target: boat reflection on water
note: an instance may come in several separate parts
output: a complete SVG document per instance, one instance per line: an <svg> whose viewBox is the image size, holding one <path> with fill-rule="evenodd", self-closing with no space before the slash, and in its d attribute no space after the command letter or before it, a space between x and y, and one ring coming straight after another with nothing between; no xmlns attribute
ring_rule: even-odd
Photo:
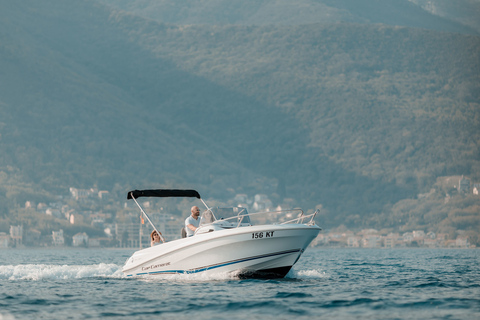
<svg viewBox="0 0 480 320"><path fill-rule="evenodd" d="M135 199L139 197L196 197L204 203L206 210L202 212L199 228L195 232L194 236L166 242L156 246L137 251L127 260L122 270L128 276L159 275L163 274L224 273L231 273L240 278L283 278L298 260L306 248L322 229L315 224L314 218L317 212L306 216L301 209L284 211L257 213L248 213L246 209L241 207L221 208L209 208L195 190L136 190L128 193L128 199L133 199L147 219L151 223L150 219Z"/></svg>

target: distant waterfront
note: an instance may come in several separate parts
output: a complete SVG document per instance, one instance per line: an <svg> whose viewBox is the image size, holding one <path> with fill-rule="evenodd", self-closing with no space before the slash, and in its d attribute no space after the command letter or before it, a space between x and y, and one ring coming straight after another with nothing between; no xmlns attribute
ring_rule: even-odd
<svg viewBox="0 0 480 320"><path fill-rule="evenodd" d="M112 194L108 191L94 188L82 189L71 187L68 195L58 195L53 202L40 202L26 201L22 207L17 209L16 214L2 221L3 226L0 230L0 248L18 247L48 247L137 248L150 246L149 234L153 230L149 224L142 224L140 213L133 203ZM475 183L471 194L469 185L463 189L454 189L455 193L449 189L452 195L440 202L451 211L427 213L431 216L439 216L438 220L444 219L441 225L427 224L421 212L423 223L413 222L419 218L405 219L405 215L416 216L409 211L421 206L417 201L427 201L437 193L434 189L429 194L419 195L418 199L399 205L397 212L376 217L369 225L390 225L385 229L373 229L351 230L343 225L324 231L313 241L312 246L364 248L396 248L401 247L452 248L473 248L479 245L480 235L474 228L478 221L475 204L464 213L460 208L464 203L479 202L478 187ZM151 217L153 222L168 241L179 239L181 235L181 228L193 202L175 202L169 203L146 200L141 202ZM297 206L298 200L286 198L275 204L267 194L257 194L251 197L245 194L237 194L224 203L212 200L217 206L243 206L251 212L270 212L288 210ZM328 220L328 213L324 214L322 206L317 206L323 216L317 215L318 223L323 228L321 221ZM461 181L470 181L462 177L458 179L446 179L450 182L455 181L462 187ZM405 221L398 225L392 224L390 220ZM362 222L350 223L350 227ZM408 204L412 209L403 208Z"/></svg>
<svg viewBox="0 0 480 320"><path fill-rule="evenodd" d="M476 248L476 245L470 243L468 237L460 235L454 240L449 240L447 234L430 232L426 233L422 230L416 230L412 232L396 233L392 232L388 233L382 233L374 229L366 229L356 233L348 230L343 232L335 231L320 234L312 243L312 246L319 247L335 247L364 248L456 248L461 249Z"/></svg>

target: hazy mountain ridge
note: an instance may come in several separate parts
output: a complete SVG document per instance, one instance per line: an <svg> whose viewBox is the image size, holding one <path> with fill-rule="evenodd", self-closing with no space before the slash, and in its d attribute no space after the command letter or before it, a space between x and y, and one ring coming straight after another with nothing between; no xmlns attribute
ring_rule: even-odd
<svg viewBox="0 0 480 320"><path fill-rule="evenodd" d="M8 190L0 194L12 206L13 198L19 205L37 191L96 185L105 188L156 186L200 188L202 195L223 199L232 195L228 188L249 193L265 190L276 183L284 187L283 195L294 197L310 207L320 204L335 214L323 216L333 224L341 222L350 214L369 215L429 188L439 174L467 174L479 179L478 134L478 102L479 38L405 28L351 24L287 26L177 26L154 21L99 5L97 1L67 2L61 1L8 3L1 18L0 59L0 88L1 180ZM16 197L10 191L15 188L19 190Z"/></svg>
<svg viewBox="0 0 480 320"><path fill-rule="evenodd" d="M414 182L430 187L438 175L455 174L459 169L467 174L476 175L480 166L478 160L478 121L477 117L480 67L478 53L480 49L479 38L401 28L349 25L328 27L317 25L284 28L262 27L198 27L156 30L153 23L138 25L137 34L139 41L162 57L172 59L179 67L240 91L293 114L311 129L310 145L320 149L322 153L345 168L375 178L410 185ZM469 146L461 152L455 145L459 139ZM261 33L263 42L255 41ZM430 165L422 164L427 158ZM333 134L337 127L343 129Z"/></svg>
<svg viewBox="0 0 480 320"><path fill-rule="evenodd" d="M448 7L439 15L435 10L431 10L432 6L441 4L442 0L433 1L421 0L301 0L293 2L286 0L250 0L246 1L236 0L190 0L179 2L168 0L136 0L132 1L116 0L97 0L112 6L135 14L143 17L166 23L185 25L254 25L258 26L275 25L299 25L317 23L325 24L346 23L373 24L383 24L393 26L402 26L460 33L479 34L479 29L467 21L468 15L473 16L475 11L456 15L456 19L451 20L447 10L459 5L444 4L441 8ZM463 0L462 4L470 4L469 8L478 9L473 0Z"/></svg>
<svg viewBox="0 0 480 320"><path fill-rule="evenodd" d="M10 149L2 153L6 163L20 167L28 179L49 187L75 185L87 186L96 181L101 185L110 186L117 181L126 182L125 177L133 184L140 184L154 172L161 175L161 181L178 181L180 171L188 182L196 181L194 172L187 170L199 161L192 156L206 148L216 153L214 158L202 162L206 169L238 172L247 171L225 159L222 150L208 142L191 128L175 124L166 113L151 115L137 99L136 95L142 95L140 90L125 91L125 82L135 84L132 76L143 76L122 67L123 61L128 62L128 55L120 53L120 61L115 61L115 49L122 50L129 42L117 39L117 44L113 43L111 32L107 47L103 53L97 43L105 34L99 36L82 30L83 23L81 14L76 25L72 19L67 26L77 28L53 30L55 23L59 23L58 18L43 22L46 27L17 34L18 39L28 38L30 33L36 34L32 41L26 49L19 49L20 56L14 60L3 60L6 69L17 68L4 76L2 83L8 84L12 91L5 91L2 96L4 101L10 100L2 109L10 120L4 124L2 139ZM95 22L102 21L107 22L110 12L104 11ZM28 7L20 7L15 13L21 12L20 17L29 11ZM71 35L84 38L84 42L76 43ZM51 14L47 7L43 15ZM88 11L92 7L86 6L84 10ZM37 10L34 15L42 17ZM86 45L89 40L94 43Z"/></svg>

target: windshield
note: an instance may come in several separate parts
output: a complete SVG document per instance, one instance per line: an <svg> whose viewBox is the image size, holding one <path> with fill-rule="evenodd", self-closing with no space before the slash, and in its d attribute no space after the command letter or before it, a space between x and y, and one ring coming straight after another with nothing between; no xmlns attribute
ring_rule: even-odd
<svg viewBox="0 0 480 320"><path fill-rule="evenodd" d="M250 218L246 208L236 207L224 208L215 207L203 212L201 218L200 225L209 224L219 220L227 220L233 223L250 223Z"/></svg>

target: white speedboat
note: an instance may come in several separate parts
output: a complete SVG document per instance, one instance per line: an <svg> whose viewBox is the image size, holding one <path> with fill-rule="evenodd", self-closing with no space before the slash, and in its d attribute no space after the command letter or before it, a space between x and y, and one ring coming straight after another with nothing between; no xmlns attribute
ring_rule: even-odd
<svg viewBox="0 0 480 320"><path fill-rule="evenodd" d="M205 204L206 210L202 213L199 227L193 236L167 242L135 252L126 262L122 271L128 276L159 275L163 274L222 273L231 273L241 278L247 277L266 278L279 278L284 277L298 260L306 248L322 229L314 223L314 218L317 212L305 216L301 210L258 213L249 214L245 208L238 207L226 208L209 208L195 190L136 190L128 193L128 198L133 199L151 224L150 219L135 199L139 197L180 197L185 196L198 198Z"/></svg>

